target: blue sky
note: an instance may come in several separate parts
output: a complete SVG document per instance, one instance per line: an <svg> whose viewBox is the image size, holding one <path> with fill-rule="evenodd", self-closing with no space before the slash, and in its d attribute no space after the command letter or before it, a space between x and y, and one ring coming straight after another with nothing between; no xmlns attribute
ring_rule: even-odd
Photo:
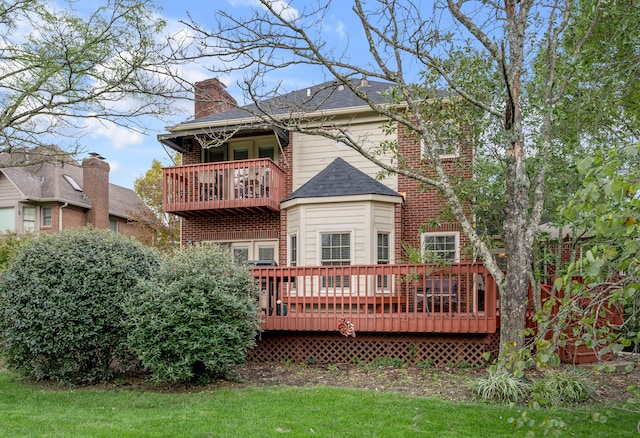
<svg viewBox="0 0 640 438"><path fill-rule="evenodd" d="M159 160L165 165L171 164L165 151L156 138L157 134L166 132L165 127L173 125L192 117L192 103L185 105L183 113L166 121L152 120L146 121L149 132L144 134L114 126L107 127L96 123L82 139L83 146L87 152L96 152L104 156L111 166L110 179L112 183L133 189L134 180L145 173L150 167L153 159ZM178 22L187 19L187 12L205 27L213 25L213 17L217 10L224 9L235 16L244 15L257 5L255 0L188 0L184 1L166 0L157 0L157 4L162 8L161 16L167 21L169 33L179 32L184 26ZM350 2L337 2L338 9L329 16L330 22L323 26L325 38L338 44L348 40L353 44L353 39L349 35L349 30L354 23L354 15L349 13ZM321 74L308 73L303 69L287 73L287 88L292 89L299 89L315 83L320 83L325 80ZM196 64L184 68L183 75L191 81L207 79L213 75ZM242 97L234 83L240 77L231 75L225 78L219 78L228 86L228 90L241 103ZM304 7L305 1L294 1L293 7ZM276 81L282 78L271 78Z"/></svg>

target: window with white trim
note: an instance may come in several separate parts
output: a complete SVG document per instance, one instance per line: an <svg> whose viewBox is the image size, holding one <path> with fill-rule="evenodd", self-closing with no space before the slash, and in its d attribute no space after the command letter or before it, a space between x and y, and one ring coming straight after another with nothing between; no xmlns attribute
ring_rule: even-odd
<svg viewBox="0 0 640 438"><path fill-rule="evenodd" d="M446 123L438 125L438 132L434 130L433 136L435 141L434 144L435 149L440 158L454 158L460 156L460 134L453 123ZM420 140L421 150L421 154L424 159L429 159L429 155L426 144L423 139Z"/></svg>
<svg viewBox="0 0 640 438"><path fill-rule="evenodd" d="M377 233L377 264L389 264L390 259L389 242L389 233ZM387 289L389 286L389 275L377 275L377 285L378 289Z"/></svg>
<svg viewBox="0 0 640 438"><path fill-rule="evenodd" d="M339 266L351 264L351 233L321 233L321 266ZM322 287L349 287L349 276L322 276Z"/></svg>
<svg viewBox="0 0 640 438"><path fill-rule="evenodd" d="M118 221L115 219L110 219L110 230L114 232L118 232Z"/></svg>
<svg viewBox="0 0 640 438"><path fill-rule="evenodd" d="M24 206L23 209L23 231L27 232L28 231L34 231L36 227L36 207Z"/></svg>
<svg viewBox="0 0 640 438"><path fill-rule="evenodd" d="M297 238L297 234L294 234L289 236L289 265L292 266L297 266L298 262L298 251Z"/></svg>
<svg viewBox="0 0 640 438"><path fill-rule="evenodd" d="M52 225L52 207L42 207L41 211L42 217L42 226L45 227L51 227Z"/></svg>
<svg viewBox="0 0 640 438"><path fill-rule="evenodd" d="M423 260L428 263L449 262L453 263L458 262L460 257L459 250L459 232L430 232L422 234L421 245Z"/></svg>

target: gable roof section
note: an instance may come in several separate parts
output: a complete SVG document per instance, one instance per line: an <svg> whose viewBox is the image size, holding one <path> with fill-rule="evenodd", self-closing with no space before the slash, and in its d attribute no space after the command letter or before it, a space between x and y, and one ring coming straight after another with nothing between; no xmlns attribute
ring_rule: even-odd
<svg viewBox="0 0 640 438"><path fill-rule="evenodd" d="M22 195L21 201L42 202L55 202L66 203L88 209L92 208L91 200L87 198L83 192L75 190L63 175L71 177L82 189L83 185L83 168L75 162L59 163L46 162L41 164L18 167L12 167L0 168L0 172L11 182ZM133 190L113 184L109 184L109 214L127 219L131 218L134 213L144 215L148 213L148 208L140 198Z"/></svg>
<svg viewBox="0 0 640 438"><path fill-rule="evenodd" d="M342 196L371 195L377 195L397 197L401 198L401 195L353 166L341 158L337 158L324 169L284 199L282 202L304 198L316 198Z"/></svg>
<svg viewBox="0 0 640 438"><path fill-rule="evenodd" d="M349 88L334 81L312 86L262 101L260 105L262 109L275 116L301 112L306 113L336 109L358 107L368 105ZM235 108L200 118L186 121L181 124L185 129L190 124L221 121L232 123L236 120L251 118L258 109L254 103L245 107ZM385 82L373 81L362 81L365 82L357 87L377 104L386 103L382 93L390 88L393 84ZM359 79L356 83L363 83Z"/></svg>

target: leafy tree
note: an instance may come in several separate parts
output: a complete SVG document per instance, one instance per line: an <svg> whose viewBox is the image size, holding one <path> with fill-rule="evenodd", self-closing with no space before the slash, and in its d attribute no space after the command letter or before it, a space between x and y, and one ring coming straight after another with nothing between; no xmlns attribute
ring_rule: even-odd
<svg viewBox="0 0 640 438"><path fill-rule="evenodd" d="M155 237L152 242L153 245L164 250L168 250L175 249L179 241L180 229L180 219L176 216L165 213L163 209L162 176L162 165L159 161L154 159L150 168L144 175L137 178L134 182L134 190L151 210L154 214L154 218L148 218L144 223L153 230ZM178 165L180 161L179 156L173 159Z"/></svg>
<svg viewBox="0 0 640 438"><path fill-rule="evenodd" d="M505 0L501 2L484 2L436 0L432 9L411 1L382 0L373 2L354 0L352 10L360 24L359 35L369 52L365 61L352 61L348 47L329 46L323 39L323 24L330 22L331 2L298 10L291 5L262 0L259 6L249 18L240 18L227 11L219 11L217 24L209 30L193 21L188 25L200 35L200 54L232 61L213 73L228 73L229 69L241 71L246 75L241 84L249 100L256 105L253 114L266 122L291 131L327 137L348 145L388 172L408 176L440 192L475 253L480 257L498 283L501 301L501 351L505 353L504 344L522 346L535 237L544 212L550 161L561 153L562 145L555 141L553 128L558 115L554 110L565 97L570 76L559 64L576 62L602 15L601 2L586 2L594 6L578 27L573 20L578 11L576 1L564 0L549 3L536 0ZM428 159L415 166L398 152L397 142L393 140L376 145L350 135L347 128L328 122L311 126L293 113L283 117L273 117L263 102L278 92L267 87L267 75L301 66L316 67L319 75L329 76L361 97L374 111L390 120L386 127L391 137L401 128L426 144ZM471 194L444 167L436 151L452 141L462 148L487 151L503 171L501 192L494 195L504 200L504 219L500 228L506 246L507 272L503 274L475 222L472 212L464 206ZM388 81L390 85L386 104L379 104L358 88L360 77ZM571 52L562 46L563 35L571 30L575 37ZM545 68L536 70L536 65L542 58ZM543 57L532 56L542 47Z"/></svg>
<svg viewBox="0 0 640 438"><path fill-rule="evenodd" d="M124 311L122 304L127 294L136 294L139 279L151 277L159 263L157 255L137 241L106 230L97 230L89 228L76 228L53 234L43 234L24 243L13 258L0 283L0 348L8 366L30 379L48 379L64 382L91 382L108 380L116 372L130 365L132 359L126 346L126 332L123 325Z"/></svg>
<svg viewBox="0 0 640 438"><path fill-rule="evenodd" d="M571 201L561 209L562 216L589 237L581 242L581 256L572 261L555 281L554 288L563 293L552 293L552 299L545 304L545 309L538 316L541 335L552 334L550 343L543 339L538 341L539 354L546 354L558 345L563 346L569 341L592 348L602 354L640 344L640 228L639 224L640 194L640 146L630 145L622 148L598 152L578 162L578 170L584 177L582 187ZM623 311L624 320L616 321L612 316Z"/></svg>
<svg viewBox="0 0 640 438"><path fill-rule="evenodd" d="M91 12L79 11L80 3L68 0L61 7L49 1L40 0L0 1L0 143L0 151L14 151L48 144L54 137L68 137L67 152L78 152L79 146L72 140L90 127L89 122L111 123L140 130L146 129L140 116L168 114L172 109L165 98L173 94L171 84L156 70L162 48L156 39L166 23L157 18L152 0L107 0Z"/></svg>
<svg viewBox="0 0 640 438"><path fill-rule="evenodd" d="M257 290L246 267L234 263L231 253L217 245L203 245L182 249L162 264L155 277L142 283L142 293L130 296L126 306L128 318L128 341L131 348L158 381L207 383L211 378L229 376L229 365L244 362L248 350L254 346L259 324Z"/></svg>

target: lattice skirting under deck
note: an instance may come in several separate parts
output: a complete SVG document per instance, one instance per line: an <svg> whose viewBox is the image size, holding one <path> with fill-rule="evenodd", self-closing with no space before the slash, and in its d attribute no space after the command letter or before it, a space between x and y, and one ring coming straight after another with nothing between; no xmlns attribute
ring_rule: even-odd
<svg viewBox="0 0 640 438"><path fill-rule="evenodd" d="M256 346L249 354L248 361L268 362L292 361L298 363L344 363L356 360L361 363L367 363L382 357L401 359L410 364L425 363L438 367L463 363L471 365L481 365L485 363L483 353L488 352L497 357L499 346L499 333L479 335L435 335L429 334L403 335L364 333L358 333L356 338L346 338L339 334L324 334L304 332L293 333L283 332L267 332L261 334Z"/></svg>

